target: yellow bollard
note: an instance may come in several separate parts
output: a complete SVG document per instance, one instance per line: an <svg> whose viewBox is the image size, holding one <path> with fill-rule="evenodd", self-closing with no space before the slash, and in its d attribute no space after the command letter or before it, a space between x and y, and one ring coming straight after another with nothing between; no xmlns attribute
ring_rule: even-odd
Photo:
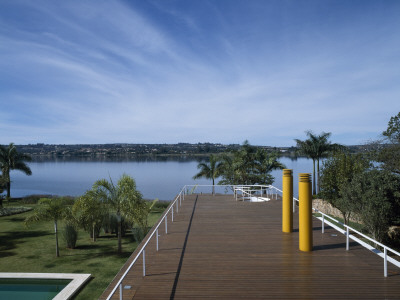
<svg viewBox="0 0 400 300"><path fill-rule="evenodd" d="M299 249L302 251L312 251L313 246L312 223L312 205L311 182L311 174L307 173L300 173L299 176Z"/></svg>
<svg viewBox="0 0 400 300"><path fill-rule="evenodd" d="M283 169L283 175L282 206L282 231L286 233L291 233L293 230L293 177L291 169Z"/></svg>

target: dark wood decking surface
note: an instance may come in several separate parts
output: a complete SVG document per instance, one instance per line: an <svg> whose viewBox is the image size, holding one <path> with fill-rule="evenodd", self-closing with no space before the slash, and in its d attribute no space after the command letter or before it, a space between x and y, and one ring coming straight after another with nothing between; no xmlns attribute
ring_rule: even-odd
<svg viewBox="0 0 400 300"><path fill-rule="evenodd" d="M345 251L345 237L331 228L325 228L325 233L321 234L321 222L314 218L313 227L314 251L307 253L298 250L298 214L294 214L294 233L285 235L281 230L281 201L277 200L261 203L236 202L232 196L192 195L186 197L172 224L169 216L167 236L164 225L160 228L159 252L155 251L155 238L150 242L146 251L146 277L142 278L142 261L141 257L122 284L132 288L124 290L124 299L205 299L209 298L228 299L400 299L400 269L388 263L388 278L383 277L383 259L351 241L349 251ZM110 289L109 287L100 299L105 299ZM112 299L119 299L118 290ZM120 273L115 280L120 279Z"/></svg>

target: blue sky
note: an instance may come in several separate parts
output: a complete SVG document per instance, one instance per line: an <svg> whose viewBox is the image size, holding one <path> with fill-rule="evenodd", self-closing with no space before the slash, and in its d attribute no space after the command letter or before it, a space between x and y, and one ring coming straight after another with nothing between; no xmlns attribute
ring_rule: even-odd
<svg viewBox="0 0 400 300"><path fill-rule="evenodd" d="M362 143L378 138L390 119L400 111L400 1L349 1L345 1L189 0L142 0L132 1L80 0L63 1L0 0L0 144L55 143L148 143L207 142L240 143L247 139L255 145L294 146L294 138L305 139L305 130L332 132L332 141L349 145Z"/></svg>

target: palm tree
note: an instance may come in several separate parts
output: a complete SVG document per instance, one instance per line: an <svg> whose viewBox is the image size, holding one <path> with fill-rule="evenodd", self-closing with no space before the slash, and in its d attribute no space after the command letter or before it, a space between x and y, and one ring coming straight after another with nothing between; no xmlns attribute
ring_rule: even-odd
<svg viewBox="0 0 400 300"><path fill-rule="evenodd" d="M279 161L278 158L278 154L274 152L270 153L263 149L258 149L256 155L256 166L260 175L264 175L265 177L263 184L272 184L274 180L273 176L269 173L274 170L281 170L286 168L286 166Z"/></svg>
<svg viewBox="0 0 400 300"><path fill-rule="evenodd" d="M48 221L53 221L54 223L56 242L56 256L59 257L58 232L58 221L63 219L65 217L66 211L68 207L64 198L55 198L51 199L47 198L43 198L39 200L38 206L35 210L33 214L25 219L25 225L28 226L31 222Z"/></svg>
<svg viewBox="0 0 400 300"><path fill-rule="evenodd" d="M75 217L77 219L77 223L92 234L93 242L97 241L96 240L96 228L100 228L106 215L108 216L108 212L106 208L106 204L99 199L95 190L89 190L82 196L77 199L74 204L72 208L72 213Z"/></svg>
<svg viewBox="0 0 400 300"><path fill-rule="evenodd" d="M296 139L297 147L301 150L299 151L313 160L313 192L314 196L320 189L319 185L320 177L320 159L327 157L328 153L339 149L344 147L338 144L331 144L328 139L331 135L331 133L322 132L320 135L316 135L311 131L306 131L306 134L309 138L303 141ZM317 181L315 174L315 162L317 162Z"/></svg>
<svg viewBox="0 0 400 300"><path fill-rule="evenodd" d="M217 156L211 154L209 158L209 162L207 163L199 163L197 167L197 168L201 170L192 178L194 179L198 179L203 177L207 179L212 179L212 183L213 187L212 190L212 194L215 194L215 179L219 177L222 166L222 164L219 160Z"/></svg>
<svg viewBox="0 0 400 300"><path fill-rule="evenodd" d="M136 185L135 180L124 173L121 177L115 186L110 177L110 181L103 179L99 180L94 183L93 188L98 198L104 203L108 205L111 209L115 210L117 218L118 226L118 253L120 254L122 251L122 245L121 234L122 230L121 225L122 216L129 216L133 214L132 211L142 204L142 196L140 192L136 190Z"/></svg>
<svg viewBox="0 0 400 300"><path fill-rule="evenodd" d="M10 170L19 170L23 172L27 175L31 175L33 173L29 167L24 161L31 161L31 157L29 155L18 152L16 146L12 143L7 147L0 145L0 168L2 172L2 175L5 181L7 193L7 198L10 198L10 187L11 183L10 176ZM2 204L0 202L0 207Z"/></svg>

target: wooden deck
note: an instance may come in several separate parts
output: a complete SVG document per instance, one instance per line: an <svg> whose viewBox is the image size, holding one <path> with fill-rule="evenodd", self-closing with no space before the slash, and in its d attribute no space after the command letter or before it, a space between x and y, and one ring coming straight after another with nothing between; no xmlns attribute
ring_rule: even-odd
<svg viewBox="0 0 400 300"><path fill-rule="evenodd" d="M142 277L142 258L139 259L124 281L123 299L258 299L400 299L400 269L390 264L388 266L388 278L383 277L383 262L381 258L355 243L350 243L350 251L345 251L345 237L327 226L323 235L320 221L314 219L313 227L314 251L307 253L298 250L298 214L294 214L294 233L285 235L281 230L281 201L277 200L261 203L236 202L232 195L191 195L186 197L172 224L169 216L168 235L165 235L165 226L161 227L159 244L160 250L156 253L155 238L149 243L146 252L146 277ZM105 299L111 289L109 286L100 299ZM114 282L120 278L125 266L116 277ZM112 299L119 299L118 290Z"/></svg>

